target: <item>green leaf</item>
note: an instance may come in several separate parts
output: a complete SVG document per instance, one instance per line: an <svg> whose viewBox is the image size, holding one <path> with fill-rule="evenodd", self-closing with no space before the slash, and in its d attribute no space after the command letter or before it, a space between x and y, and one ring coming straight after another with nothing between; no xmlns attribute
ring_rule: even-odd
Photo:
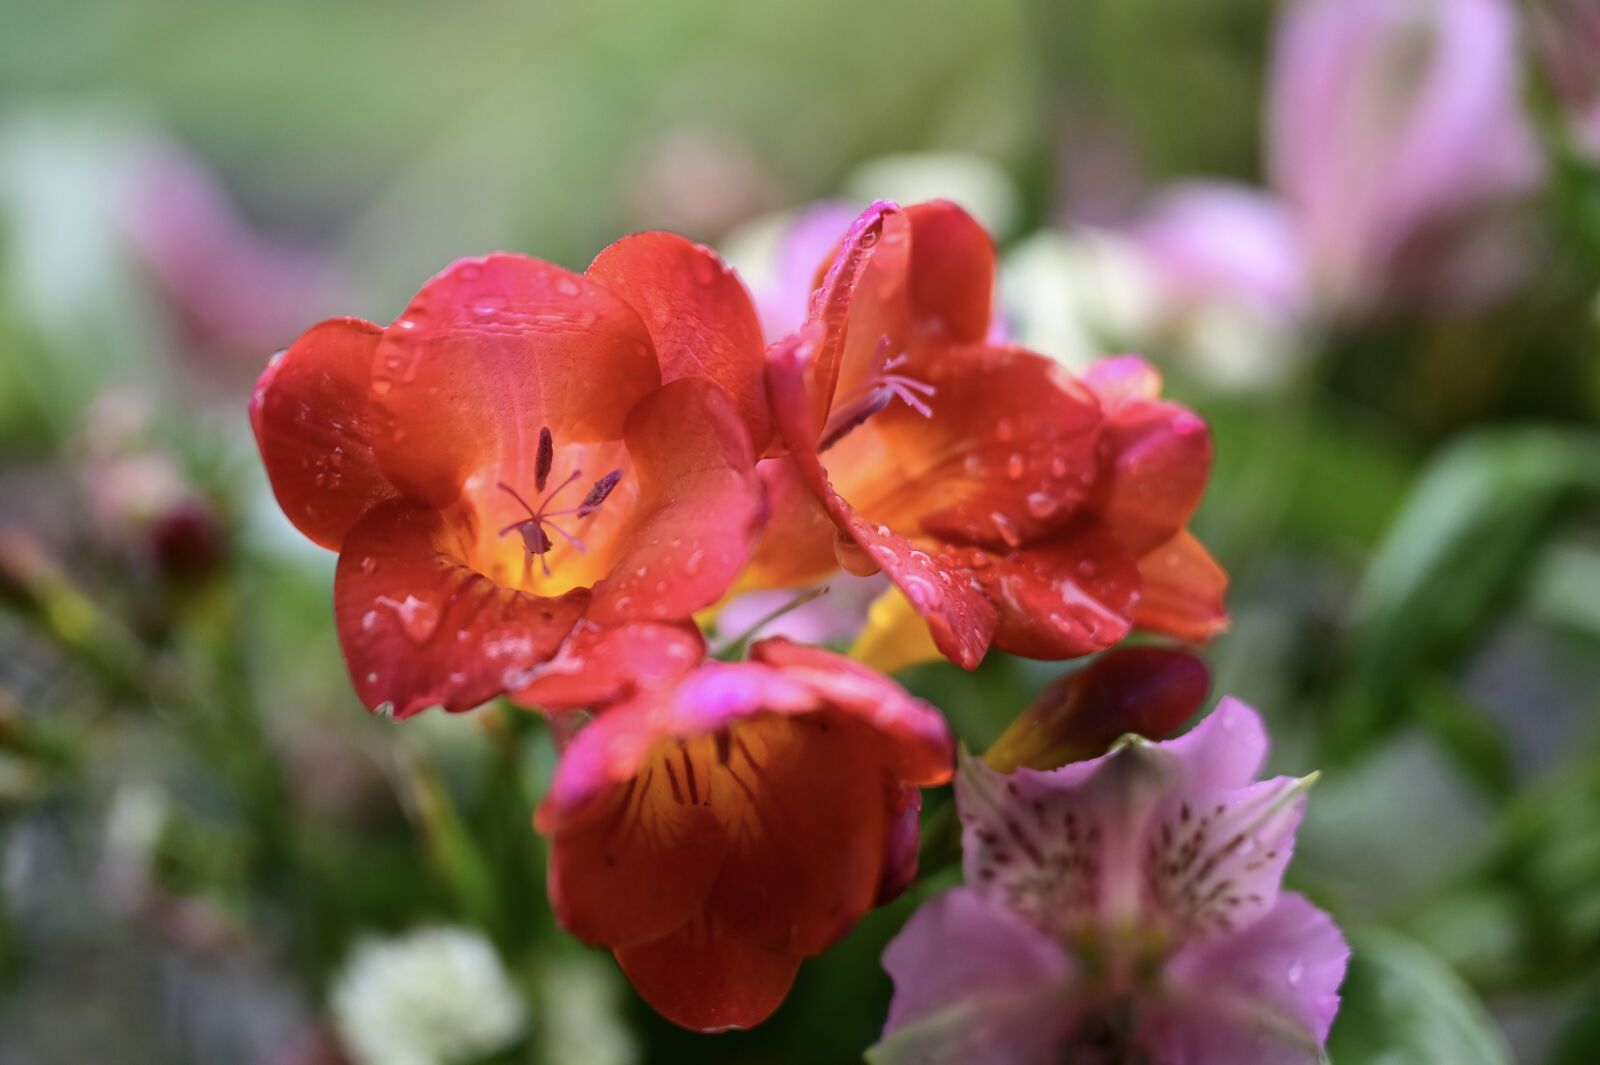
<svg viewBox="0 0 1600 1065"><path fill-rule="evenodd" d="M1490 619L1530 566L1562 504L1577 492L1600 493L1600 441L1593 434L1542 428L1483 430L1448 446L1428 464L1370 564L1355 599L1355 639L1361 671L1380 683L1401 678L1422 662L1442 660L1463 649Z"/></svg>
<svg viewBox="0 0 1600 1065"><path fill-rule="evenodd" d="M1393 932L1370 929L1352 937L1353 952L1350 970L1342 990L1342 1007L1329 1041L1328 1051L1334 1065L1357 1065L1380 1061L1389 1065L1513 1065L1509 1048L1481 1004L1454 971L1421 946Z"/></svg>

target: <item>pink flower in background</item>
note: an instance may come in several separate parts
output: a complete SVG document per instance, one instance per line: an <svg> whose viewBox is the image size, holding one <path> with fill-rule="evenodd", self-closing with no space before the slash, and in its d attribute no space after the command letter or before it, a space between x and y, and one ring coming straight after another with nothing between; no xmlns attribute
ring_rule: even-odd
<svg viewBox="0 0 1600 1065"><path fill-rule="evenodd" d="M1243 186L1217 182L1194 182L1175 186L1163 194L1130 231L1136 246L1155 268L1155 280L1166 303L1177 309L1219 301L1240 302L1277 319L1292 320L1304 314L1308 295L1303 251L1294 220L1282 203L1265 193Z"/></svg>
<svg viewBox="0 0 1600 1065"><path fill-rule="evenodd" d="M1515 274L1520 258L1492 225L1498 212L1536 187L1542 175L1537 145L1522 109L1516 19L1504 0L1299 0L1286 8L1276 36L1266 121L1269 179L1301 229L1319 301L1358 312L1400 297L1467 302L1491 296Z"/></svg>
<svg viewBox="0 0 1600 1065"><path fill-rule="evenodd" d="M753 283L753 294L769 344L788 335L805 324L812 296L818 285L822 268L829 263L844 234L859 213L859 209L842 200L826 200L813 203L801 209L783 225L770 263L755 264L765 268L760 283Z"/></svg>
<svg viewBox="0 0 1600 1065"><path fill-rule="evenodd" d="M1280 886L1303 809L1307 780L1283 777L1256 782L1268 741L1257 714L1229 698L1190 734L1166 743L1129 740L1103 757L1042 773L1023 769L1005 777L967 758L956 784L964 835L966 884L926 903L884 953L896 989L884 1037L868 1058L879 1065L1053 1065L1057 1062L1145 1061L1191 1065L1296 1065L1317 1062L1337 1008L1349 948L1327 914Z"/></svg>
<svg viewBox="0 0 1600 1065"><path fill-rule="evenodd" d="M178 146L156 142L129 181L123 221L138 258L152 274L197 348L250 354L252 365L262 352L281 348L301 331L305 321L326 314L337 283L328 264L312 254L267 239L243 217L214 173L199 159Z"/></svg>
<svg viewBox="0 0 1600 1065"><path fill-rule="evenodd" d="M1568 134L1576 151L1594 163L1600 164L1600 7L1591 0L1550 0L1546 3L1533 5L1531 26L1537 51L1547 78L1565 115Z"/></svg>

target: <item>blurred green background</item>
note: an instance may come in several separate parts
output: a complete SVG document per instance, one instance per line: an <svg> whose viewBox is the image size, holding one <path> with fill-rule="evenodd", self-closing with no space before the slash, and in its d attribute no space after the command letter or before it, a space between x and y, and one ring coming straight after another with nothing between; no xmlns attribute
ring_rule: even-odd
<svg viewBox="0 0 1600 1065"><path fill-rule="evenodd" d="M505 247L579 268L622 232L664 226L754 257L751 221L825 197L972 190L962 166L1001 177L1002 247L1065 246L1041 281L1036 256L1007 260L1017 333L1032 342L1038 300L1113 351L1134 344L1163 365L1170 390L1212 422L1219 460L1198 529L1233 575L1234 629L1206 652L1218 682L1268 715L1284 770L1323 768L1291 879L1333 911L1357 947L1331 1054L1339 1064L1600 1061L1600 178L1562 125L1560 93L1531 45L1515 54L1544 177L1514 204L1516 277L1488 299L1297 314L1289 326L1222 334L1247 359L1225 376L1207 370L1193 328L1119 310L1106 248L1128 255L1146 209L1168 183L1196 176L1261 185L1276 5L1262 0L987 0L363 3L0 0L0 1065L377 1062L339 1045L356 944L438 924L473 929L491 942L527 1019L497 1063L856 1061L881 1027L890 989L876 956L921 897L951 881L941 870L807 967L779 1015L757 1031L712 1039L674 1031L635 1000L610 963L556 932L543 896L543 846L528 823L555 756L533 716L495 705L456 719L433 711L401 726L366 715L345 680L329 611L333 557L301 541L271 503L243 415L254 375L303 328L333 313L389 321L424 279L458 256ZM994 657L976 674L922 666L903 679L946 709L964 740L981 748L1063 667ZM905 161L873 186L872 160L930 151L963 156Z"/></svg>

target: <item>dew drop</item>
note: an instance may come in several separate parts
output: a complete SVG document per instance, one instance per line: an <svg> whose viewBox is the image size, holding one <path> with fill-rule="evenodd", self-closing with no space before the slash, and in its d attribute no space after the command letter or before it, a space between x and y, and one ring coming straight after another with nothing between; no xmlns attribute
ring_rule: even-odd
<svg viewBox="0 0 1600 1065"><path fill-rule="evenodd" d="M1008 477L1014 481L1021 480L1026 470L1026 464L1023 454L1013 452L1008 458L1006 469Z"/></svg>
<svg viewBox="0 0 1600 1065"><path fill-rule="evenodd" d="M573 279L569 277L561 277L556 281L555 286L558 293L565 296L578 296L580 289L578 283Z"/></svg>
<svg viewBox="0 0 1600 1065"><path fill-rule="evenodd" d="M995 432L996 439L1003 443L1011 441L1015 435L1015 429L1010 419L1002 418L996 423Z"/></svg>
<svg viewBox="0 0 1600 1065"><path fill-rule="evenodd" d="M481 317L487 317L492 316L503 310L507 302L503 296L485 295L472 301L471 306L473 313Z"/></svg>
<svg viewBox="0 0 1600 1065"><path fill-rule="evenodd" d="M1026 499L1026 507L1030 515L1041 521L1050 518L1057 510L1059 505L1055 497L1048 493L1040 491L1036 491L1029 494Z"/></svg>

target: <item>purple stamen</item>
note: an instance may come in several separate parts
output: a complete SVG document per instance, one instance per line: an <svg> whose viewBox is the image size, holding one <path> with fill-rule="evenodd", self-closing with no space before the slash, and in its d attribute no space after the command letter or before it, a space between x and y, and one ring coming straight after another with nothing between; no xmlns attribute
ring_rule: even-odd
<svg viewBox="0 0 1600 1065"><path fill-rule="evenodd" d="M549 427L541 427L535 469L535 490L542 492L545 488L553 461L553 437Z"/></svg>
<svg viewBox="0 0 1600 1065"><path fill-rule="evenodd" d="M536 557L546 578L552 575L548 557L555 545L549 533L556 534L579 553L586 553L586 544L550 519L571 515L585 518L597 510L615 488L622 475L621 469L611 471L595 483L578 506L552 512L547 508L563 490L582 478L581 470L574 469L563 481L544 495L538 508L534 508L515 488L503 481L496 485L511 496L527 513L528 517L509 524L500 530L498 536L503 537L516 530L521 536L530 561ZM553 438L548 428L541 428L535 463L535 490L544 491L553 463Z"/></svg>
<svg viewBox="0 0 1600 1065"><path fill-rule="evenodd" d="M908 361L908 355L903 352L891 358L884 358L890 340L885 335L880 341L874 355L872 372L848 393L836 407L825 428L819 446L819 451L826 451L872 417L886 408L897 398L921 416L930 418L932 411L928 402L937 392L935 386L907 375L890 372Z"/></svg>

